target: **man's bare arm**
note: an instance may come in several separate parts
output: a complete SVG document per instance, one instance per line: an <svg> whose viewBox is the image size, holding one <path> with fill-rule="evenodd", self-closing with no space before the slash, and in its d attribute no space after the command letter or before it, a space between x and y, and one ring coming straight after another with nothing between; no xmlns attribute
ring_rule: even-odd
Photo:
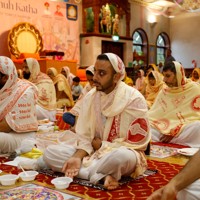
<svg viewBox="0 0 200 200"><path fill-rule="evenodd" d="M200 166L200 149L189 161L186 165L180 172L179 174L178 174L173 178L171 180L168 184L161 188L156 191L147 198L147 200L174 200L176 197L177 193L191 184L195 181L200 177L199 164Z"/></svg>
<svg viewBox="0 0 200 200"><path fill-rule="evenodd" d="M175 176L170 182L172 182L175 186L178 192L179 191L183 189L188 186L195 181L200 178L200 172L199 168L200 164L200 149L188 162L184 168L182 169L180 173Z"/></svg>

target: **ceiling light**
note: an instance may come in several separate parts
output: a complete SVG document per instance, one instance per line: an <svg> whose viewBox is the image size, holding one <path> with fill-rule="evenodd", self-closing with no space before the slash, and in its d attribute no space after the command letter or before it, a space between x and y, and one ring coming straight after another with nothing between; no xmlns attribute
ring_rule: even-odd
<svg viewBox="0 0 200 200"><path fill-rule="evenodd" d="M147 21L150 23L155 23L156 21L156 16L154 15L149 15Z"/></svg>

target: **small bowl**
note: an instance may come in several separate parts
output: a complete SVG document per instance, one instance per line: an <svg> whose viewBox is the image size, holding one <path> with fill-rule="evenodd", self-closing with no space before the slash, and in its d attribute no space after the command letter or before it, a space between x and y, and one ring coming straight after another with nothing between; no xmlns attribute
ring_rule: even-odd
<svg viewBox="0 0 200 200"><path fill-rule="evenodd" d="M69 187L69 184L74 180L72 178L68 177L57 177L59 178L55 178L51 181L52 185L53 183L54 185L57 189L65 189Z"/></svg>
<svg viewBox="0 0 200 200"><path fill-rule="evenodd" d="M4 175L0 176L0 180L1 184L5 186L14 185L16 181L19 177L18 175L12 174L6 174L8 175Z"/></svg>
<svg viewBox="0 0 200 200"><path fill-rule="evenodd" d="M24 181L31 181L35 180L35 179L38 174L38 172L36 171L26 171L26 173L24 172L19 173L19 177Z"/></svg>

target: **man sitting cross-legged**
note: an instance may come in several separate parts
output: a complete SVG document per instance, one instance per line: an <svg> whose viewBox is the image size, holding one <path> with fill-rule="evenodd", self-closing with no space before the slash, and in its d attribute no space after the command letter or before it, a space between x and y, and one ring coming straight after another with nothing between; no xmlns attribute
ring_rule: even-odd
<svg viewBox="0 0 200 200"><path fill-rule="evenodd" d="M76 134L70 133L74 136L75 142L71 145L66 141L62 141L62 144L48 146L44 154L43 159L49 167L55 171L62 171L67 176L72 177L77 177L88 180L92 183L96 184L100 181L104 181L104 187L109 190L116 189L119 185L119 181L122 176L129 176L136 177L143 174L147 167L147 164L144 152L150 140L149 127L149 123L146 115L147 107L144 97L135 89L122 82L125 72L125 67L121 59L116 55L112 53L106 53L98 56L95 64L93 81L96 87L94 88L84 96L76 127Z"/></svg>
<svg viewBox="0 0 200 200"><path fill-rule="evenodd" d="M200 136L199 132L200 126L200 85L197 83L190 80L185 77L184 68L179 62L173 61L174 62L169 62L164 66L163 71L164 80L165 84L162 89L158 94L152 107L148 112L148 114L151 125L152 140L157 142L174 143L191 146L192 147L200 147Z"/></svg>

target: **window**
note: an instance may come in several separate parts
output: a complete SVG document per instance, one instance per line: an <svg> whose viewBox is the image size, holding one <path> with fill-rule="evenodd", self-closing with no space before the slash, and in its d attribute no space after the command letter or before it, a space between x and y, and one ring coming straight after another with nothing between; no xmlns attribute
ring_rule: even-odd
<svg viewBox="0 0 200 200"><path fill-rule="evenodd" d="M142 53L142 47L143 43L142 38L139 32L136 31L133 36L133 51L134 53L134 49L139 55Z"/></svg>
<svg viewBox="0 0 200 200"><path fill-rule="evenodd" d="M133 64L146 65L147 63L148 52L147 43L148 43L147 40L147 36L143 29L137 29L133 34Z"/></svg>
<svg viewBox="0 0 200 200"><path fill-rule="evenodd" d="M164 64L167 47L168 48L170 47L170 43L168 35L166 33L162 33L158 35L157 40L157 54L156 58L157 62L157 66L161 61Z"/></svg>

